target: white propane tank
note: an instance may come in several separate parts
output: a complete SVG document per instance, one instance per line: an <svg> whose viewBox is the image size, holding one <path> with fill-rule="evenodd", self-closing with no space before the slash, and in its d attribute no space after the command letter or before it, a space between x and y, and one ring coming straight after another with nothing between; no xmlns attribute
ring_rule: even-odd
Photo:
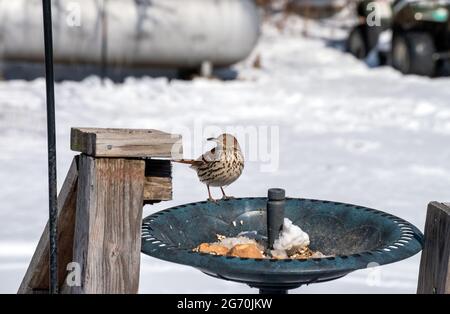
<svg viewBox="0 0 450 314"><path fill-rule="evenodd" d="M246 58L255 46L260 32L260 13L253 0L53 0L54 59L58 63L77 63L98 64L102 62L102 46L105 47L107 64L134 66L152 66L184 68L198 67L204 62L209 62L215 66L227 66ZM43 61L42 4L41 0L0 0L0 58L15 61Z"/></svg>

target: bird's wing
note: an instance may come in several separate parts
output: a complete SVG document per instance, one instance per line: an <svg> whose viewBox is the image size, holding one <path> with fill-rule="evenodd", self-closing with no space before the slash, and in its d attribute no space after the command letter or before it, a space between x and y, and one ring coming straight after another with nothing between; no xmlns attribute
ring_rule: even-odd
<svg viewBox="0 0 450 314"><path fill-rule="evenodd" d="M215 162L216 158L217 158L216 153L216 148L214 148L209 151L206 152L197 159L191 164L191 168L196 169L202 166L210 163Z"/></svg>

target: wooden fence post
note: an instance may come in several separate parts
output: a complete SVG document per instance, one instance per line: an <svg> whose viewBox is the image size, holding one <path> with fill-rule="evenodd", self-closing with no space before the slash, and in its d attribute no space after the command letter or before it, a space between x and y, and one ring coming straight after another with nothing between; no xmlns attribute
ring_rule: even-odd
<svg viewBox="0 0 450 314"><path fill-rule="evenodd" d="M182 153L181 136L154 130L73 128L71 134L71 149L82 154L75 157L58 198L59 276L59 284L62 293L137 293L139 285L142 211L144 205L172 199L171 161L153 158L170 158ZM49 258L48 227L46 227L20 287L18 293L48 293L49 283Z"/></svg>
<svg viewBox="0 0 450 314"><path fill-rule="evenodd" d="M63 283L66 271L64 266L72 261L72 249L75 220L78 173L78 157L74 157L65 180L58 196L58 241L59 245L58 264L61 265L58 269L60 286ZM25 275L17 293L22 294L47 293L49 288L49 231L47 222L35 252Z"/></svg>
<svg viewBox="0 0 450 314"><path fill-rule="evenodd" d="M431 202L428 207L425 229L425 241L421 259L419 278L417 293L422 294L450 294L450 204L435 202Z"/></svg>
<svg viewBox="0 0 450 314"><path fill-rule="evenodd" d="M95 158L82 154L80 158L79 183L74 241L74 261L81 266L81 286L72 287L72 293L137 293L139 284L141 228L145 171L145 162L141 160L135 160L116 158Z"/></svg>

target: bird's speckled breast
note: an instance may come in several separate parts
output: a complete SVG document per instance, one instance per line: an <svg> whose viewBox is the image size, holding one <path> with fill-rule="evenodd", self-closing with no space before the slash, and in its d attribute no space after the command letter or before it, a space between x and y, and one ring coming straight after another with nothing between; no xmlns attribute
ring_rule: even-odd
<svg viewBox="0 0 450 314"><path fill-rule="evenodd" d="M241 152L236 150L232 151L227 150L217 154L217 160L205 163L198 167L197 172L200 181L211 186L220 187L226 186L232 183L238 179L242 173L244 166L244 160L243 156Z"/></svg>

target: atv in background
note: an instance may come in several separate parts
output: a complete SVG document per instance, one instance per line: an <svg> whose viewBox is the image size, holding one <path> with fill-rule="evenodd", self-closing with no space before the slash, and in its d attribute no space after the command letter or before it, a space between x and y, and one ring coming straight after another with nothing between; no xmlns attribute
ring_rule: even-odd
<svg viewBox="0 0 450 314"><path fill-rule="evenodd" d="M357 25L352 30L349 35L347 42L347 51L359 59L365 59L369 54L377 45L379 40L380 34L391 28L392 14L392 9L391 7L392 1L386 0L380 0L376 1L372 0L361 0L356 5L356 12L358 19ZM378 15L378 25L374 25L375 20L373 18L375 7Z"/></svg>
<svg viewBox="0 0 450 314"><path fill-rule="evenodd" d="M404 74L414 74L430 76L434 76L442 65L444 60L450 59L450 20L449 16L450 8L450 0L441 0L411 1L401 0L395 2L393 8L394 16L393 14L392 29L393 33L392 42L392 65Z"/></svg>
<svg viewBox="0 0 450 314"><path fill-rule="evenodd" d="M415 74L429 76L435 76L444 61L450 59L450 0L397 0L392 3L390 19L387 15L381 17L381 26L369 26L367 16L374 10L370 3L387 3L387 0L365 1L358 2L358 10L359 22L351 32L347 44L347 50L358 58L365 59L371 51L379 45L380 34L390 32L391 40L389 40L390 46L386 51L378 51L382 61L388 59L393 67L405 74Z"/></svg>

